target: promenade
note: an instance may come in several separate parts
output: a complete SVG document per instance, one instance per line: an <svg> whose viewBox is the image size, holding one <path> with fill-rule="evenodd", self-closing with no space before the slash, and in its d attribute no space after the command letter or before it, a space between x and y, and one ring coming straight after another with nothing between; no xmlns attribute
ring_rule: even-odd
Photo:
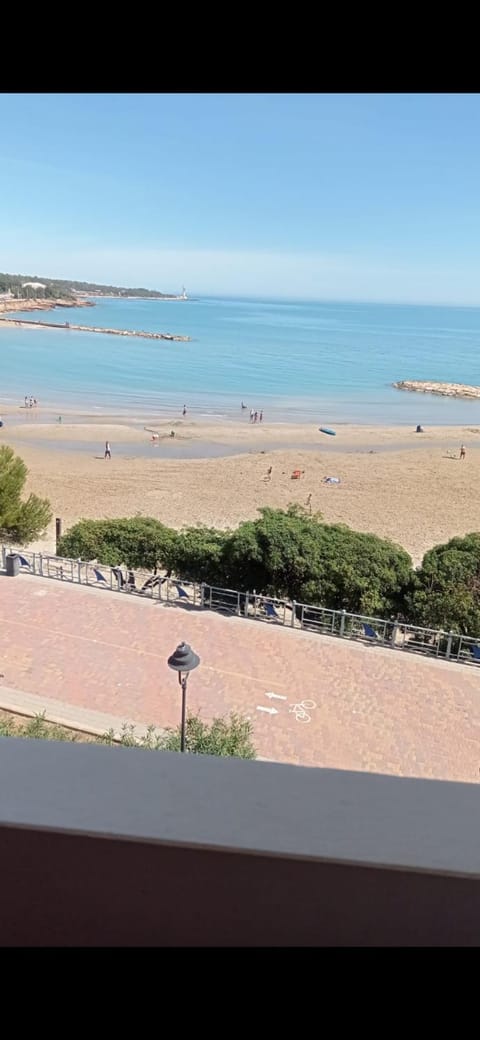
<svg viewBox="0 0 480 1040"><path fill-rule="evenodd" d="M480 778L480 677L476 669L366 645L295 631L271 625L118 594L99 588L85 588L22 574L16 578L0 577L0 682L8 689L10 707L16 692L45 701L51 715L53 702L70 705L72 726L77 708L84 719L86 711L163 728L179 724L180 700L177 678L168 668L165 660L181 640L189 642L201 658L201 665L189 679L188 708L207 720L234 711L251 717L254 727L254 742L260 757L296 764L475 782Z"/></svg>

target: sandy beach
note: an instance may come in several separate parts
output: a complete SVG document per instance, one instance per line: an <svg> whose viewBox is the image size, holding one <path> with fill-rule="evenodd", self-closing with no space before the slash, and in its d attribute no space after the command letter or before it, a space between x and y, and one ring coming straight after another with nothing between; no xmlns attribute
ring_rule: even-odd
<svg viewBox="0 0 480 1040"><path fill-rule="evenodd" d="M154 417L87 416L64 412L61 425L38 409L9 408L1 409L5 425L0 431L0 444L8 443L23 457L29 469L27 490L49 497L55 515L62 518L65 529L80 518L118 517L138 514L151 515L174 527L202 523L228 528L256 515L259 506L285 507L294 501L305 505L310 495L312 510L321 512L327 522L339 522L392 539L406 548L417 565L428 548L455 535L479 529L480 487L476 479L480 442L480 427L436 427L418 435L408 427L338 426L336 438L322 435L314 424L265 423L193 421L189 419L163 422ZM53 525L42 545L47 552L54 549ZM206 457L168 457L174 451L196 452ZM328 486L321 483L324 476L340 477L340 485ZM106 439L112 444L112 460L102 458ZM458 460L460 444L466 445L466 461ZM299 480L290 478L294 468L305 472ZM150 429L159 432L158 442L153 444ZM208 457L213 448L220 457Z"/></svg>

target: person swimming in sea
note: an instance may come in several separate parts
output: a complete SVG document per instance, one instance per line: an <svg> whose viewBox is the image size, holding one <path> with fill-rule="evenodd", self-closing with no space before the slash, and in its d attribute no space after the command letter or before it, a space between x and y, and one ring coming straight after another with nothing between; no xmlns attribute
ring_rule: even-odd
<svg viewBox="0 0 480 1040"><path fill-rule="evenodd" d="M248 407L247 406L242 400L241 405L241 409L244 410Z"/></svg>

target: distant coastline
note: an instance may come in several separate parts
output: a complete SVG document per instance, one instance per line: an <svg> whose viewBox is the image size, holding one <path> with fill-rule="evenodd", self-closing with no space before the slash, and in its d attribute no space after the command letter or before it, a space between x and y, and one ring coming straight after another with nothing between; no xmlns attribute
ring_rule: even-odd
<svg viewBox="0 0 480 1040"><path fill-rule="evenodd" d="M67 298L49 299L30 298L28 299L0 300L0 314L11 313L15 313L21 311L48 311L58 308L92 307L96 304L85 299Z"/></svg>

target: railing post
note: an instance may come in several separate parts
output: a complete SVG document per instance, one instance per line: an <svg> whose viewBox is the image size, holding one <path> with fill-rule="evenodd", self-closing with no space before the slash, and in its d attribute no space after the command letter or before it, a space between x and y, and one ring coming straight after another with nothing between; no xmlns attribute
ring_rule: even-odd
<svg viewBox="0 0 480 1040"><path fill-rule="evenodd" d="M55 552L57 553L58 549L58 545L60 540L62 536L62 518L57 517L55 522L56 524L56 543Z"/></svg>
<svg viewBox="0 0 480 1040"><path fill-rule="evenodd" d="M39 571L40 575L43 576L43 555L40 551L39 556L39 560L40 564Z"/></svg>
<svg viewBox="0 0 480 1040"><path fill-rule="evenodd" d="M346 610L343 608L341 612L340 628L340 632L339 633L342 638L344 636L345 624L346 614Z"/></svg>
<svg viewBox="0 0 480 1040"><path fill-rule="evenodd" d="M204 607L205 585L205 584L202 580L200 587L200 606L202 610Z"/></svg>
<svg viewBox="0 0 480 1040"><path fill-rule="evenodd" d="M77 569L78 583L81 584L81 561L79 558L77 561Z"/></svg>
<svg viewBox="0 0 480 1040"><path fill-rule="evenodd" d="M248 618L249 610L249 592L247 591L245 598L244 614L245 618Z"/></svg>
<svg viewBox="0 0 480 1040"><path fill-rule="evenodd" d="M297 605L295 600L293 600L291 606L291 627L293 628L295 627L296 615L296 605Z"/></svg>
<svg viewBox="0 0 480 1040"><path fill-rule="evenodd" d="M5 569L6 567L6 552L5 547L6 546L2 545L2 568Z"/></svg>
<svg viewBox="0 0 480 1040"><path fill-rule="evenodd" d="M454 633L450 631L448 635L447 646L445 654L445 658L447 661L450 657L452 645L452 642Z"/></svg>
<svg viewBox="0 0 480 1040"><path fill-rule="evenodd" d="M394 648L396 647L396 643L397 633L399 625L398 620L396 620L393 625L392 629L391 640L391 647Z"/></svg>

